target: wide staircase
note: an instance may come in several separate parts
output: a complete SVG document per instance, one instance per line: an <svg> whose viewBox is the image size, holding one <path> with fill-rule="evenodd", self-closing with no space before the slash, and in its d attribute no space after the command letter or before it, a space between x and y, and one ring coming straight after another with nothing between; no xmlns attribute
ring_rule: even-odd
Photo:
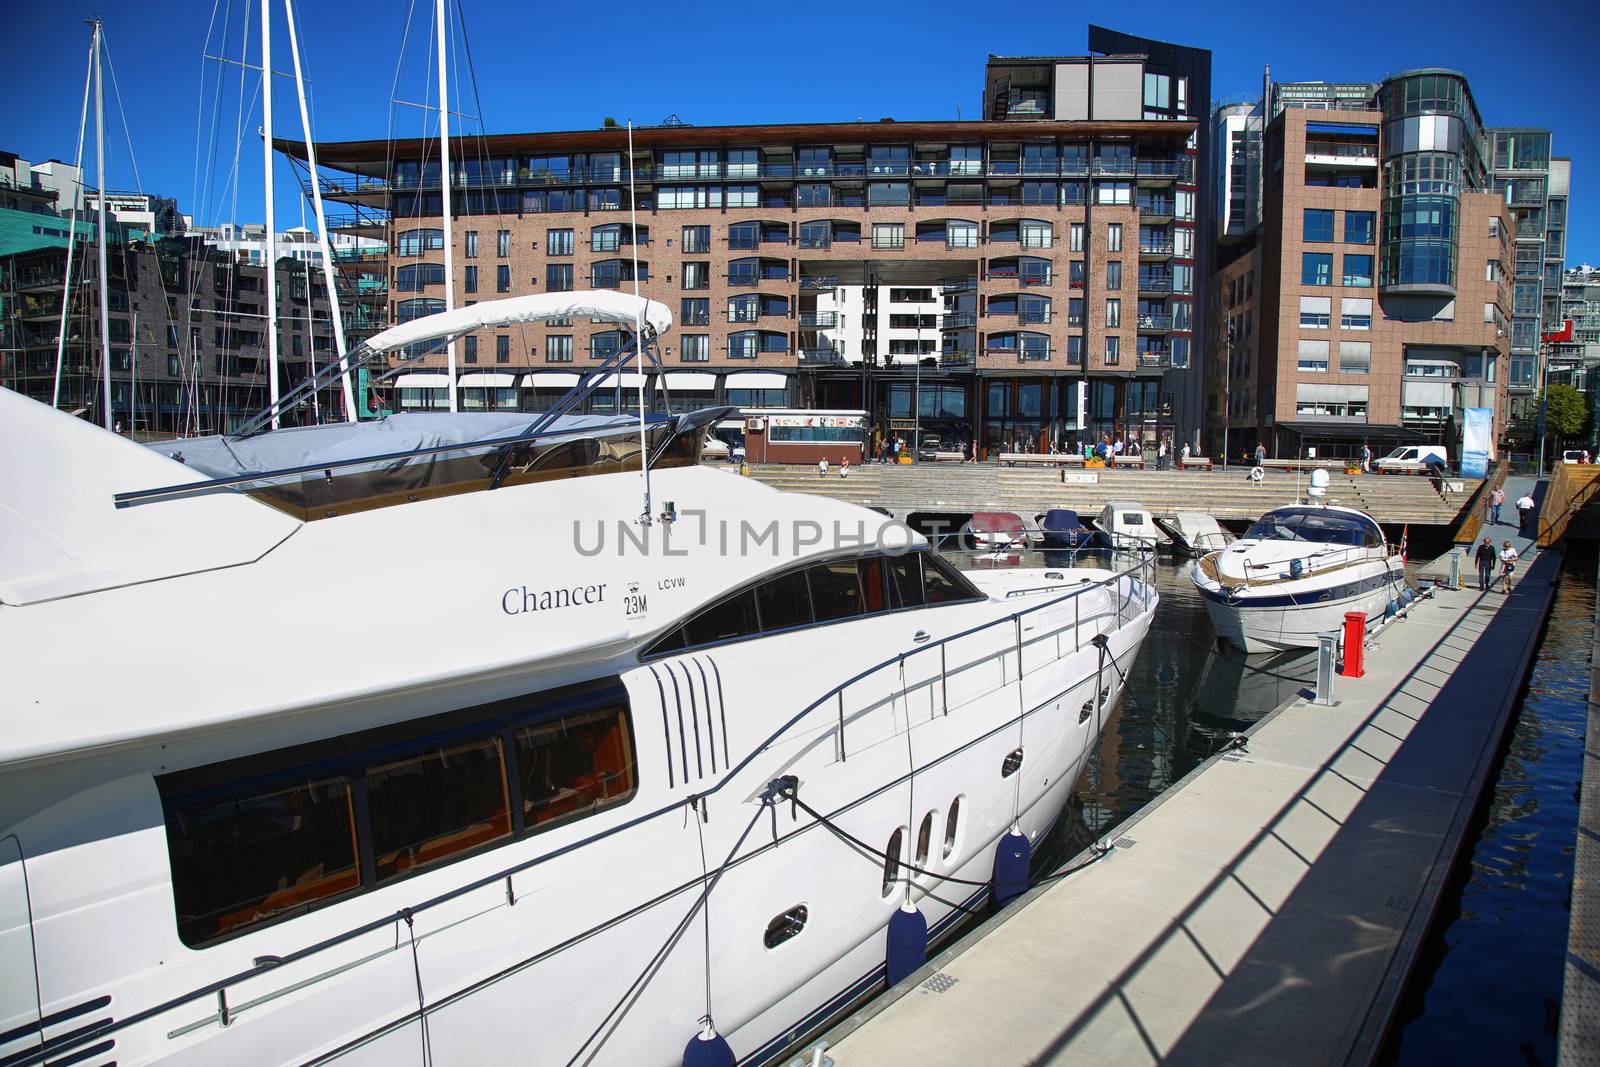
<svg viewBox="0 0 1600 1067"><path fill-rule="evenodd" d="M1097 470L1091 484L1076 470L1064 481L1060 470L978 464L944 463L895 466L872 464L851 468L848 478L840 478L836 467L823 478L814 467L768 465L752 467L752 475L765 483L787 491L820 494L905 515L915 513L966 513L985 510L1011 511L1028 517L1054 507L1071 508L1092 517L1109 501L1134 501L1161 515L1187 510L1208 513L1221 520L1254 520L1264 512L1304 496L1308 476L1271 470L1260 484L1251 481L1245 468L1209 471ZM1461 492L1436 490L1430 478L1415 476L1348 475L1331 471L1327 502L1360 509L1384 524L1452 525L1480 483L1463 479Z"/></svg>

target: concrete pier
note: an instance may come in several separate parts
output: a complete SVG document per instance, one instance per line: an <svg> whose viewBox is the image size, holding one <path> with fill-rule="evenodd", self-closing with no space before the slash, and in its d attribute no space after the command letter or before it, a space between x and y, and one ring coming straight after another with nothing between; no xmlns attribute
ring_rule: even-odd
<svg viewBox="0 0 1600 1067"><path fill-rule="evenodd" d="M1297 699L1251 729L1246 749L1215 757L1116 830L1104 858L1017 901L981 932L941 956L828 1035L838 1067L1042 1064L1200 1064L1367 1063L1378 1053L1486 784L1492 776L1552 599L1560 559L1517 539L1524 556L1512 594L1478 592L1474 573L1463 590L1441 591L1372 639L1364 678L1337 678L1332 708ZM1497 544L1513 530L1492 528Z"/></svg>

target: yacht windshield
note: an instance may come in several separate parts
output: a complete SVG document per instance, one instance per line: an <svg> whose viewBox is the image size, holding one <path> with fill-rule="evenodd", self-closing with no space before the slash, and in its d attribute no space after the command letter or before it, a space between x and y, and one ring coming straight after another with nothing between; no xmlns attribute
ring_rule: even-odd
<svg viewBox="0 0 1600 1067"><path fill-rule="evenodd" d="M1249 528L1246 538L1279 540L1361 547L1377 547L1383 544L1381 533L1373 523L1358 517L1314 509L1281 509L1268 514Z"/></svg>

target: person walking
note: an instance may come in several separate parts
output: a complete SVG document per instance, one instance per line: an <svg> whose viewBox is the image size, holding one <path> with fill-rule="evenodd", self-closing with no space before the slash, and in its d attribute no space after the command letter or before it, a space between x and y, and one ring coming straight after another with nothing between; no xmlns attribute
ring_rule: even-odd
<svg viewBox="0 0 1600 1067"><path fill-rule="evenodd" d="M1191 454L1189 443L1186 441L1183 445L1180 454L1179 470L1182 470L1189 459Z"/></svg>
<svg viewBox="0 0 1600 1067"><path fill-rule="evenodd" d="M1520 536L1525 536L1528 523L1536 504L1530 494L1526 493L1514 503L1519 513L1518 531Z"/></svg>
<svg viewBox="0 0 1600 1067"><path fill-rule="evenodd" d="M1512 591L1511 576L1519 557L1511 542L1506 540L1500 553L1500 559L1502 567L1501 575L1503 583L1503 592L1508 594Z"/></svg>
<svg viewBox="0 0 1600 1067"><path fill-rule="evenodd" d="M1361 456L1361 468L1364 473L1371 473L1372 451L1369 443L1364 442L1362 447Z"/></svg>
<svg viewBox="0 0 1600 1067"><path fill-rule="evenodd" d="M1263 468L1266 457L1266 450L1263 443L1258 443L1255 450L1255 466Z"/></svg>
<svg viewBox="0 0 1600 1067"><path fill-rule="evenodd" d="M1474 555L1478 570L1480 591L1488 591L1492 581L1493 571L1497 556L1491 537L1486 536L1478 547Z"/></svg>
<svg viewBox="0 0 1600 1067"><path fill-rule="evenodd" d="M1501 511L1505 498L1503 487L1497 485L1491 493L1489 498L1490 508L1490 521L1492 525L1499 525L1501 521Z"/></svg>
<svg viewBox="0 0 1600 1067"><path fill-rule="evenodd" d="M1158 443L1157 454L1157 470L1166 470L1168 452L1166 440L1164 438Z"/></svg>

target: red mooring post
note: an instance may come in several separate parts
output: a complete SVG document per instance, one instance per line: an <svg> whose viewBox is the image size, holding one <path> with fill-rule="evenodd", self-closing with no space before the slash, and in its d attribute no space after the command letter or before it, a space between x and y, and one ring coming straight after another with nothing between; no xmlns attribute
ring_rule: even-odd
<svg viewBox="0 0 1600 1067"><path fill-rule="evenodd" d="M1359 678L1364 676L1364 642L1366 623L1366 615L1361 612L1350 612L1345 614L1344 639L1344 653L1342 675L1348 678Z"/></svg>

